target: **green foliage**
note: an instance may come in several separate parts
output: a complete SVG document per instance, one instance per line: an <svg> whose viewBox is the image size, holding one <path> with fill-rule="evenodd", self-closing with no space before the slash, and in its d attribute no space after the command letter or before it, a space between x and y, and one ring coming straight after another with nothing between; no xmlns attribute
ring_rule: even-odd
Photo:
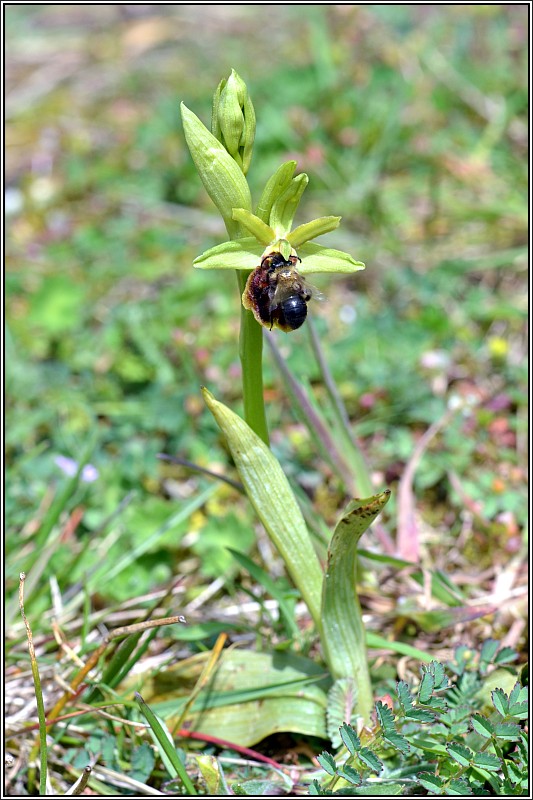
<svg viewBox="0 0 533 800"><path fill-rule="evenodd" d="M443 664L435 661L421 668L421 680L414 690L403 680L396 684L396 701L393 708L378 699L376 706L376 724L370 734L365 730L365 747L352 725L343 723L339 730L343 745L336 757L325 751L317 759L328 777L313 780L310 789L312 795L364 794L367 789L378 794L392 794L390 783L409 795L423 789L438 795L481 794L524 796L528 783L527 736L520 723L528 718L528 689L516 681L509 693L498 687L491 692L491 703L483 703L481 690L488 673L498 667L502 659L508 663L516 654L509 648L500 648L496 640L487 640L478 654L459 646L451 663Z"/></svg>
<svg viewBox="0 0 533 800"><path fill-rule="evenodd" d="M279 635L288 655L312 643L312 630L296 631L295 596L263 550L255 574L241 561L229 561L225 548L244 551L256 518L243 497L198 474L157 460L160 452L178 455L221 473L233 470L216 427L201 405L199 386L207 385L230 407L240 410L235 281L190 268L195 256L225 236L183 143L177 91L207 121L212 86L233 62L245 78L261 114L249 177L254 199L269 182L254 213L268 224L274 200L291 183L296 167L312 176L313 191L305 193L295 223L333 213L343 216L338 244L370 265L355 283L340 276L324 285L327 301L313 309L316 334L349 420L340 420L311 341L298 331L283 341L281 355L288 374L307 390L308 407L318 411L303 429L302 404L287 397L271 357L265 362L265 385L273 449L305 510L306 525L324 541L346 499L344 488L354 479L361 495L367 460L374 476L394 488L423 432L459 398L469 398L426 450L412 486L425 532L425 569L411 574L420 587L431 574L431 594L450 611L467 609L472 586L430 567L460 553L459 574L472 575L501 564L521 548L527 517L525 458L527 435L526 309L527 219L527 9L518 5L413 7L407 5L279 6L274 20L270 6L236 7L220 26L199 6L12 5L6 8L7 113L6 136L6 516L7 674L20 714L20 665L28 664L17 607L17 574L26 568L26 603L46 679L50 662L59 658L65 680L79 669L69 655L61 658L50 628L51 609L73 652L83 660L91 653L95 627L146 612L146 595L162 596L179 575L179 605L203 596L216 569L228 579L194 623L156 642L150 637L108 650L93 696L118 703L119 682L150 653L166 659L169 648L209 649L220 631L255 637L259 648ZM383 705L378 754L363 730L360 749L342 722L359 722L351 707L352 687L339 681L329 694L328 734L356 759L357 769L336 754L346 793L395 795L409 790L413 773L399 774L402 763L414 763L421 791L458 793L501 793L503 766L511 789L523 782L526 744L521 722L525 701L509 667L513 655L487 642L476 661L475 648L462 648L446 671L452 685L442 690L435 666L423 674L423 695L398 683L393 726ZM168 792L171 773L159 744L154 765L138 728L85 712L75 722L61 721L51 729L48 750L52 790L63 795L88 763L104 762L109 781L91 776L90 791L102 795L123 791L123 773ZM410 612L420 634L412 641L411 626L391 635L390 624L411 618L402 602L367 637L368 645L424 662L437 644L453 640L453 616L415 607ZM239 572L284 606L281 621L265 632L247 620L210 622L239 583ZM245 96L238 101L246 131L237 142L238 115L225 99L214 135L228 141L246 170L251 154L251 108ZM373 592L377 569L401 570L408 565L371 544L358 579ZM247 784L248 768L231 768L236 793L274 792L271 782ZM264 672L257 668L253 727L265 718ZM301 725L302 736L323 736L327 685L311 726ZM35 733L18 731L7 746L23 758ZM10 776L9 792L33 792L23 768ZM398 507L394 491L381 525L392 536ZM318 446L313 443L317 421L334 434ZM77 475L63 473L57 456L75 460ZM469 642L487 634L475 622L468 626ZM242 703L231 731L247 724ZM397 747L403 734L411 749L405 758ZM88 483L84 467L96 470L98 479ZM118 713L138 723L126 705ZM494 614L494 628L499 636L502 616ZM249 203L243 183L239 204ZM210 188L219 203L221 186Z"/></svg>
<svg viewBox="0 0 533 800"><path fill-rule="evenodd" d="M136 699L139 705L141 712L150 726L151 733L155 743L160 751L161 756L169 772L172 777L179 777L187 794L196 795L197 791L190 778L179 752L174 745L172 736L164 724L153 712L140 695L136 692Z"/></svg>
<svg viewBox="0 0 533 800"><path fill-rule="evenodd" d="M387 490L371 497L352 500L344 511L335 528L329 545L322 587L321 622L321 640L325 658L333 678L353 678L357 691L354 700L355 709L367 722L371 706L371 685L365 646L365 633L360 605L355 585L355 578L357 566L357 547L361 538L386 505L391 492Z"/></svg>
<svg viewBox="0 0 533 800"><path fill-rule="evenodd" d="M235 572L233 565L233 558L230 551L231 547L237 544L244 551L250 550L256 540L248 520L241 517L234 513L227 513L222 517L212 514L206 522L198 539L191 548L200 558L202 574L214 578L222 574L230 576Z"/></svg>
<svg viewBox="0 0 533 800"><path fill-rule="evenodd" d="M110 733L93 732L93 735L87 737L83 747L67 747L65 754L65 762L69 764L77 771L83 770L87 764L96 763L100 764L108 770L127 775L130 779L143 783L147 781L152 773L156 762L153 748L146 742L127 741Z"/></svg>

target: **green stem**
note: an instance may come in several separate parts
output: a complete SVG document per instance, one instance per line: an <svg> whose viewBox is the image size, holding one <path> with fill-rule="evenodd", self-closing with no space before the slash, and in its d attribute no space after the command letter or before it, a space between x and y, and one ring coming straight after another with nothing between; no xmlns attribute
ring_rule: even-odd
<svg viewBox="0 0 533 800"><path fill-rule="evenodd" d="M372 494L373 487L363 453L352 435L349 419L344 404L324 356L318 335L312 319L308 319L307 324L312 349L314 354L337 421L337 428L343 441L342 453L355 474L355 480L358 496L368 496Z"/></svg>
<svg viewBox="0 0 533 800"><path fill-rule="evenodd" d="M46 736L47 732L46 725L46 716L40 676L33 641L32 631L26 616L24 608L24 582L26 578L25 573L21 573L19 583L19 593L18 597L20 610L26 630L36 701L39 727L39 735L36 742L33 747L32 754L35 755L35 750L38 746L40 750L40 785L39 794L44 797L47 793L47 761L48 753ZM29 775L31 777L35 769L33 757L30 761L31 765Z"/></svg>
<svg viewBox="0 0 533 800"><path fill-rule="evenodd" d="M242 369L242 380L244 411L244 419L252 430L269 446L269 437L264 402L262 364L263 334L262 328L255 320L252 313L241 306L241 321L239 345L239 352ZM238 270L237 274L240 292L242 294L249 273Z"/></svg>

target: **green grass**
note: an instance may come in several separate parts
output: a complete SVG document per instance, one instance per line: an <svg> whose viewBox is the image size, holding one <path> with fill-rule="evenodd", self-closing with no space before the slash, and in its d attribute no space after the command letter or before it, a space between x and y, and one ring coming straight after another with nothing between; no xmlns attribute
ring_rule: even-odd
<svg viewBox="0 0 533 800"><path fill-rule="evenodd" d="M427 7L393 6L212 7L206 17L199 7L64 7L44 5L7 8L8 115L7 140L6 515L8 667L30 667L17 602L19 571L28 571L24 600L41 670L55 663L58 648L51 634L52 609L68 641L87 655L99 622L113 627L141 617L163 597L157 616L179 612L206 629L205 637L183 645L179 660L214 645L213 623L256 632L244 641L260 651L285 641L282 624L228 611L258 593L265 604L270 597L227 552L229 546L251 557L278 582L286 580L278 560L260 536L257 550L255 514L239 492L202 474L157 459L158 453L172 454L235 478L233 465L200 396L203 384L235 412L242 413L238 356L239 298L234 275L192 269L193 257L227 237L189 159L178 116L182 99L209 125L211 94L233 66L247 82L259 121L249 181L256 201L265 181L281 161L294 157L311 179L295 224L326 213L343 215L342 228L320 240L363 260L368 268L351 279L316 277L328 300L312 309L318 338L378 491L388 485L393 495L380 524L394 540L398 519L398 485L420 436L456 402L467 403L431 441L415 474L413 488L426 567L445 571L470 599L493 591L486 570L505 567L522 548L526 521L526 480L527 8L516 6ZM314 444L266 347L265 384L272 448L299 494L318 539L331 530L347 498L342 481ZM453 628L430 632L412 622L408 611L424 610L422 588L414 608L401 609L412 588L397 578L381 587L387 568L363 560L362 580L372 632L432 652L448 647ZM336 424L308 335L305 329L276 337L288 367L330 426ZM139 736L120 733L93 716L88 724L115 741L112 770L141 760ZM509 624L501 608L490 621L473 621L461 634L472 644L507 633ZM94 465L99 479L87 482L65 475L55 462L59 455ZM56 765L67 746L80 749L83 737L66 730L48 756ZM169 777L160 763L141 778L158 787ZM151 652L169 660L169 636L161 631ZM47 711L56 699L46 672L41 677ZM378 682L393 664L390 654L373 674ZM62 773L63 790L76 781L80 769ZM382 550L372 532L363 547ZM134 704L119 711L141 721ZM89 754L111 747L90 744ZM118 697L131 701L129 686Z"/></svg>

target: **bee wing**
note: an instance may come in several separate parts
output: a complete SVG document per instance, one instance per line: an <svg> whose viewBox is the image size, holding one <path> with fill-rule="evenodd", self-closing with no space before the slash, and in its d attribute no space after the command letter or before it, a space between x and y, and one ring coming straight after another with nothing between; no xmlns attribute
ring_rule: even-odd
<svg viewBox="0 0 533 800"><path fill-rule="evenodd" d="M326 299L322 292L316 287L305 280L299 273L297 276L291 275L287 277L279 275L276 286L269 288L269 311L273 311L276 307L289 298L295 296L302 297L306 302L311 298L322 301Z"/></svg>
<svg viewBox="0 0 533 800"><path fill-rule="evenodd" d="M315 286L306 281L305 286L306 290L310 291L311 297L315 300L322 301L326 301L326 296Z"/></svg>
<svg viewBox="0 0 533 800"><path fill-rule="evenodd" d="M290 286L285 282L279 281L270 297L269 310L271 311L279 305L285 300L298 293Z"/></svg>

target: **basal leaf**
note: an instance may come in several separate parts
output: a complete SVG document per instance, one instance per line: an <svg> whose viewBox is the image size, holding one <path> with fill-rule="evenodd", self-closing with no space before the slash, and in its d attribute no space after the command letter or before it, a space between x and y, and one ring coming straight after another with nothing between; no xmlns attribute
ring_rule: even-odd
<svg viewBox="0 0 533 800"><path fill-rule="evenodd" d="M528 700L528 686L521 686L519 682L517 681L514 686L509 695L509 702L510 710L513 705L517 704L521 705Z"/></svg>
<svg viewBox="0 0 533 800"><path fill-rule="evenodd" d="M387 490L373 497L355 500L350 503L336 526L329 546L322 593L322 643L327 663L334 677L351 677L355 680L358 692L357 711L367 721L372 707L372 691L369 678L365 641L365 634L355 583L358 541L388 501L391 493Z"/></svg>
<svg viewBox="0 0 533 800"><path fill-rule="evenodd" d="M196 755L196 761L200 772L205 782L209 795L218 795L223 785L220 763L216 757L208 754Z"/></svg>
<svg viewBox="0 0 533 800"><path fill-rule="evenodd" d="M434 691L438 691L447 688L448 684L448 679L447 679L444 667L440 662L436 661L432 661L430 665L430 670L433 676L434 680Z"/></svg>
<svg viewBox="0 0 533 800"><path fill-rule="evenodd" d="M322 570L312 544L303 516L281 466L269 448L240 417L214 398L205 387L202 395L227 441L246 493L272 542L278 550L295 585L299 589L318 628L321 629L320 595L322 582Z"/></svg>

